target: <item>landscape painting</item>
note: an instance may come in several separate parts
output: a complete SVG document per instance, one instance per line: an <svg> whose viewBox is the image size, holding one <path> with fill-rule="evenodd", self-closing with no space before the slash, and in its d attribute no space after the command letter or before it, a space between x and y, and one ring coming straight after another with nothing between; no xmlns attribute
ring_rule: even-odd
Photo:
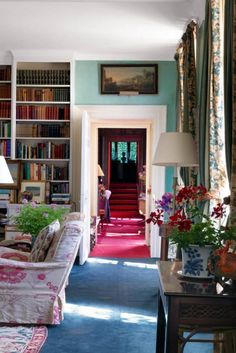
<svg viewBox="0 0 236 353"><path fill-rule="evenodd" d="M156 64L130 65L116 65L113 64L109 65L101 65L101 94L119 94L123 92L135 92L138 94L157 94L157 77L158 73Z"/></svg>

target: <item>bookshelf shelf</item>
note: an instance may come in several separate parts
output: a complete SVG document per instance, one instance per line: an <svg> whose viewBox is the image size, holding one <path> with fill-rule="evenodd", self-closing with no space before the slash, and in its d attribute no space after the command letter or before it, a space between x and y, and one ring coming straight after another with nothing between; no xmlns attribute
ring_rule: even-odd
<svg viewBox="0 0 236 353"><path fill-rule="evenodd" d="M70 85L60 85L55 84L50 85L36 84L31 84L33 85L27 84L17 84L17 87L28 88L70 88Z"/></svg>
<svg viewBox="0 0 236 353"><path fill-rule="evenodd" d="M70 62L18 62L16 66L16 87L15 102L16 106L15 127L15 158L21 160L22 170L22 179L28 181L45 181L46 199L46 203L54 202L58 199L59 203L66 203L70 200L71 188L71 123L70 119L71 111L71 93ZM55 199L55 193L60 194Z"/></svg>
<svg viewBox="0 0 236 353"><path fill-rule="evenodd" d="M16 122L19 123L34 123L34 122L38 124L48 123L49 124L55 123L59 123L63 124L66 123L70 123L70 120L66 120L46 119L16 119Z"/></svg>
<svg viewBox="0 0 236 353"><path fill-rule="evenodd" d="M12 111L11 107L12 103L11 95L12 83L11 81L12 71L11 65L0 65L0 155L4 155L7 158L11 157L11 135L12 115Z"/></svg>
<svg viewBox="0 0 236 353"><path fill-rule="evenodd" d="M30 104L36 105L34 104L38 105L40 105L44 104L42 105L48 104L55 105L53 104L60 105L70 105L70 102L66 101L18 101L15 103L19 104L23 104L30 105L28 104L32 105Z"/></svg>
<svg viewBox="0 0 236 353"><path fill-rule="evenodd" d="M53 158L55 159L51 158L16 158L16 160L29 161L34 161L32 162L36 161L55 162L68 162L71 160L69 159L61 159L57 158L59 159Z"/></svg>
<svg viewBox="0 0 236 353"><path fill-rule="evenodd" d="M57 141L63 141L67 140L70 141L70 137L42 137L44 136L40 137L24 137L18 136L17 135L16 140L32 140L47 141L51 141L51 140L55 141L59 140Z"/></svg>

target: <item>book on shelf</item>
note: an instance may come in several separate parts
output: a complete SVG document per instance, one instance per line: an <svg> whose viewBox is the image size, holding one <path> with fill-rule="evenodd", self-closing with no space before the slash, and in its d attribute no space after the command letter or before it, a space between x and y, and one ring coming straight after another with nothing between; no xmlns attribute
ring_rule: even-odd
<svg viewBox="0 0 236 353"><path fill-rule="evenodd" d="M0 68L0 81L11 81L11 66L9 65L1 65Z"/></svg>
<svg viewBox="0 0 236 353"><path fill-rule="evenodd" d="M70 85L70 70L68 69L63 69L59 70L55 69L51 70L43 69L36 70L22 69L18 69L17 72L17 84L21 84L42 85Z"/></svg>
<svg viewBox="0 0 236 353"><path fill-rule="evenodd" d="M21 120L19 119L36 120L70 120L70 109L69 105L60 105L58 102L58 105L28 105L30 104L21 105L17 104L16 111L16 119ZM2 116L1 113L1 104L0 107L0 116Z"/></svg>
<svg viewBox="0 0 236 353"><path fill-rule="evenodd" d="M0 98L10 99L11 97L11 85L7 84L3 83L5 84L1 84L1 81L0 83Z"/></svg>
<svg viewBox="0 0 236 353"><path fill-rule="evenodd" d="M7 102L1 101L0 104L0 118L4 118L8 119L11 118L11 102Z"/></svg>

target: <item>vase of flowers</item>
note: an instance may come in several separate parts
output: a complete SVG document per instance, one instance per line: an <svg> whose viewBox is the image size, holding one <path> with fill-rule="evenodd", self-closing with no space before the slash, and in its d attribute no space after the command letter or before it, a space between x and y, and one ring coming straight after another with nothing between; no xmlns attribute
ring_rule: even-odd
<svg viewBox="0 0 236 353"><path fill-rule="evenodd" d="M226 214L226 206L224 202L217 203L209 213L209 200L213 198L206 188L201 185L198 186L185 186L179 190L175 197L171 194L164 194L161 200L156 201L156 210L150 214L150 217L145 221L161 226L166 218L166 222L171 228L169 235L169 239L170 243L175 244L182 250L182 275L190 277L198 277L205 278L211 276L208 266L208 259L212 250L222 248L227 240L236 240L236 231L235 227L222 226L222 222Z"/></svg>

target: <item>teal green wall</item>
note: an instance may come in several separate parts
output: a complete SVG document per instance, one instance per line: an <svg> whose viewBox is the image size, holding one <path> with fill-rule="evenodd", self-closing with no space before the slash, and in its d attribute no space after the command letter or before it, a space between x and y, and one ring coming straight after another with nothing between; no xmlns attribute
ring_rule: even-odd
<svg viewBox="0 0 236 353"><path fill-rule="evenodd" d="M75 104L80 105L167 105L167 131L175 131L176 123L176 111L175 107L176 95L176 80L177 76L176 69L176 63L173 61L162 61L156 62L158 65L158 94L152 95L125 96L100 94L100 63L127 63L123 61L121 62L76 61L75 68ZM166 190L170 191L172 187L172 172L171 168L167 168L166 177ZM140 62L131 62L135 64Z"/></svg>

